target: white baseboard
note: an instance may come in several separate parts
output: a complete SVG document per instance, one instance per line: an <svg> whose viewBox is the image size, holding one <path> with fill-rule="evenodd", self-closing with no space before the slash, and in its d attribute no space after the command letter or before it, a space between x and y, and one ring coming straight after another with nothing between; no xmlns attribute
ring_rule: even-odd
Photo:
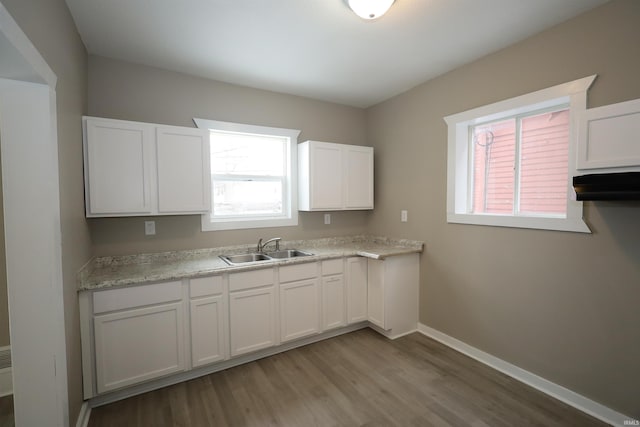
<svg viewBox="0 0 640 427"><path fill-rule="evenodd" d="M88 401L84 401L83 405L81 407L76 424L76 427L87 427L89 422L91 412L91 408Z"/></svg>
<svg viewBox="0 0 640 427"><path fill-rule="evenodd" d="M638 421L570 390L480 350L439 331L419 323L418 328L419 332L451 348L499 371L548 395L600 420L604 422L615 426L636 425Z"/></svg>
<svg viewBox="0 0 640 427"><path fill-rule="evenodd" d="M384 336L389 339L393 340L409 335L418 331L417 329L406 331L396 334L393 333L393 330L387 331L370 322L369 321L368 326L368 327L372 329L378 333Z"/></svg>
<svg viewBox="0 0 640 427"><path fill-rule="evenodd" d="M13 394L12 385L12 367L0 369L0 397L1 397Z"/></svg>

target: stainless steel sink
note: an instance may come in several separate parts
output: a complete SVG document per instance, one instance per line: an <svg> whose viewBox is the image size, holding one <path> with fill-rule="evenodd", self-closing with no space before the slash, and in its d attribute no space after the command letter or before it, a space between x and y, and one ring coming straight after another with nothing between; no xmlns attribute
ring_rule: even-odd
<svg viewBox="0 0 640 427"><path fill-rule="evenodd" d="M269 252L266 254L270 257L278 259L286 259L290 258L299 257L312 256L313 254L299 250L295 249L291 249L287 250L282 250L273 252Z"/></svg>
<svg viewBox="0 0 640 427"><path fill-rule="evenodd" d="M298 257L312 256L314 254L295 249L289 249L287 250L282 250L266 253L254 253L230 255L220 255L221 259L230 265L240 265L248 263L271 261L279 259L288 259Z"/></svg>
<svg viewBox="0 0 640 427"><path fill-rule="evenodd" d="M251 253L249 254L225 255L221 255L220 258L226 262L231 265L235 265L247 263L265 261L269 261L273 259L265 254L259 253Z"/></svg>

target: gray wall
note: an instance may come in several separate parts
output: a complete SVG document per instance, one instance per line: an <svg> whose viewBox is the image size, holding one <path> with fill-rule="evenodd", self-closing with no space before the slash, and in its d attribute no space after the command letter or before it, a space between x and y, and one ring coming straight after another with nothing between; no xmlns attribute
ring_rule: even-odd
<svg viewBox="0 0 640 427"><path fill-rule="evenodd" d="M192 117L297 129L302 131L298 141L309 139L367 146L365 134L365 110L283 94L232 85L182 74L95 56L89 56L89 115L103 117L185 126L193 126ZM285 239L325 237L365 232L370 212L360 212L337 212L332 214L332 225L324 225L322 213L300 213L299 226L235 231L201 232L199 215L162 217L155 217L157 235L144 236L144 218L89 219L94 252L96 256L200 248L234 244L255 243L261 237L281 236Z"/></svg>
<svg viewBox="0 0 640 427"><path fill-rule="evenodd" d="M387 236L426 240L426 251L421 260L420 322L633 417L640 418L638 386L640 380L640 332L638 314L640 298L640 202L612 202L584 203L585 217L594 234L587 234L451 224L446 224L446 168L447 130L443 117L469 109L594 74L599 76L589 92L589 107L640 98L640 2L636 0L617 0L512 46L425 83L366 111L368 135L376 150L376 207L369 228ZM400 209L409 210L409 223L400 223Z"/></svg>
<svg viewBox="0 0 640 427"><path fill-rule="evenodd" d="M58 154L59 158L59 176L51 179L59 179L60 195L65 318L67 353L69 415L71 423L75 424L82 402L81 357L79 331L79 320L76 287L76 272L90 257L90 237L84 214L82 162L82 145L81 116L86 110L87 94L86 90L87 60L86 52L64 0L0 0L58 77L56 92L57 100Z"/></svg>

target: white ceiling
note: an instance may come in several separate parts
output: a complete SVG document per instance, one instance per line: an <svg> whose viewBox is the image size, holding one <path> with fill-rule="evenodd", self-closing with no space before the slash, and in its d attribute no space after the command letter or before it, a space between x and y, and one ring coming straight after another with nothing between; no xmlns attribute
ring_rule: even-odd
<svg viewBox="0 0 640 427"><path fill-rule="evenodd" d="M364 21L351 12L344 0L66 0L89 53L158 67L231 83L361 107L371 106L443 73L521 40L603 3L609 0L397 0L386 15L376 21Z"/></svg>

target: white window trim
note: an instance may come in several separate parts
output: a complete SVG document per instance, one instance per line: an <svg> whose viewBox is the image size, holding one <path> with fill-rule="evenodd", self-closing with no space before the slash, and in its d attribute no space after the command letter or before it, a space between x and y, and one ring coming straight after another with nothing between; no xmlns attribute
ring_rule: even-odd
<svg viewBox="0 0 640 427"><path fill-rule="evenodd" d="M577 174L576 165L578 126L578 118L587 108L587 91L597 76L594 75L563 84L445 117L444 119L448 126L447 193L447 223L454 223L552 230L590 233L591 231L583 220L583 207L581 202L575 200L575 193L571 184L571 177ZM570 105L569 160L567 185L568 193L566 218L517 215L470 214L468 193L469 149L468 138L469 127L476 124L500 119L534 110L538 110L562 104Z"/></svg>
<svg viewBox="0 0 640 427"><path fill-rule="evenodd" d="M254 217L244 219L242 218L222 219L215 221L211 221L211 212L202 215L201 220L202 231L211 231L258 228L290 226L298 226L297 175L297 147L298 137L301 131L292 129L270 127L204 119L194 118L194 122L198 128L243 133L248 133L286 137L290 139L289 150L289 169L287 174L286 191L288 195L288 211L283 218L270 216L261 219Z"/></svg>

